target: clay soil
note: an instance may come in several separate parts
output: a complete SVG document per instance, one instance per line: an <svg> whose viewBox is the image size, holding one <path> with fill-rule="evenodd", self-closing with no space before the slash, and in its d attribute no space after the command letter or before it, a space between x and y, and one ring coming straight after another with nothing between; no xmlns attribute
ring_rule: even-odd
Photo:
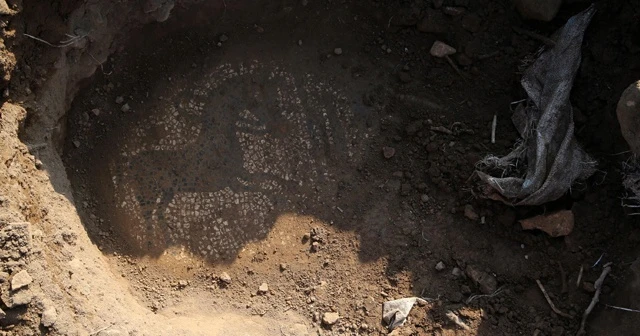
<svg viewBox="0 0 640 336"><path fill-rule="evenodd" d="M407 322L393 335L575 335L604 263L614 263L587 328L590 335L637 335L637 314L608 308L605 304L638 309L640 227L621 205L620 163L629 157L614 114L620 93L640 76L638 25L640 7L626 2L601 3L584 39L582 64L572 93L578 141L599 161L599 171L559 200L540 207L511 207L482 197L482 188L474 173L477 162L488 154L507 154L519 138L510 121L512 104L526 97L519 84L522 71L542 47L541 41L515 31L514 27L548 36L588 3L572 0L550 24L524 21L508 1L445 1L444 7L456 7L431 33L415 28L425 14L444 11L428 1L368 1L270 2L263 4L224 3L175 7L167 21L130 29L115 40L116 51L85 81L58 127L61 155L73 192L62 194L74 203L87 234L103 255L121 290L129 291L145 309L165 319L190 324L187 330L204 335L230 330L269 335L376 335L389 333L381 320L382 302L407 297L424 297L426 304L415 305ZM572 209L576 225L570 236L553 238L540 231L523 231L517 220L562 209ZM446 61L428 55L435 40L445 41L459 51L451 58L459 73ZM553 313L535 281L541 281L558 309L574 317L569 318ZM452 311L470 328L466 331L446 317ZM8 333L29 330L25 321L9 326ZM497 115L497 143L491 143L491 121ZM214 330L201 318L226 320ZM339 314L338 322L325 320L331 311ZM27 117L25 130L35 122ZM473 279L479 271L485 279Z"/></svg>

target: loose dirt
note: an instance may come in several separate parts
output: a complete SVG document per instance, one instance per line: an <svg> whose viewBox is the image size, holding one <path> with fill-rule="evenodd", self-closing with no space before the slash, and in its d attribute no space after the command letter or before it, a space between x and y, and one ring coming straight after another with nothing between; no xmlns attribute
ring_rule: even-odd
<svg viewBox="0 0 640 336"><path fill-rule="evenodd" d="M640 76L635 35L639 8L622 2L600 7L585 37L583 62L573 93L578 140L600 161L600 171L556 202L540 207L512 208L483 198L474 172L476 163L487 154L506 154L518 138L510 120L510 105L526 97L519 86L520 72L534 57L543 43L519 32L523 29L548 36L587 4L578 1L564 6L556 19L545 26L523 21L510 3L453 1L440 8L429 2L224 2L212 4L176 4L167 21L148 23L139 12L134 25L120 17L125 35L103 27L104 42L86 46L92 57L67 55L68 73L65 92L47 96L48 84L16 102L28 110L3 106L2 133L14 146L3 149L2 197L24 196L7 202L0 198L0 209L14 216L0 224L6 235L32 230L2 250L17 251L2 261L7 278L25 267L35 279L26 287L35 297L23 308L0 307L12 316L0 321L7 334L81 334L372 335L389 333L381 322L383 301L419 296L428 303L414 306L407 323L393 335L574 335L604 262L615 263L601 295L602 303L637 308L629 298L638 293L637 257L640 229L621 206L620 164L627 148L619 133L614 109L621 91ZM562 209L572 209L576 223L572 234L554 239L539 231L523 231L517 220ZM595 336L633 330L634 314L597 306L587 330ZM453 59L462 76L447 61L429 56L430 46L438 39L458 49ZM553 313L535 281L541 281L558 309L574 317L568 318ZM69 110L56 116L42 107L53 100ZM31 39L17 50L46 50L51 48ZM18 62L19 83L33 83ZM497 114L497 143L491 143L491 123ZM74 68L74 60L86 60L95 74L85 66ZM50 53L41 68L54 67ZM451 311L469 330L452 322ZM1 276L2 294L10 292ZM422 17L440 17L426 25ZM49 273L56 277L53 285L46 283Z"/></svg>

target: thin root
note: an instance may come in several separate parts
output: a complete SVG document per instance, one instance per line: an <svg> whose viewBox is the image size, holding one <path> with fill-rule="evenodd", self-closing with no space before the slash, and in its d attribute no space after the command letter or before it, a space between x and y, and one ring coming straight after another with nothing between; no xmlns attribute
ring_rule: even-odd
<svg viewBox="0 0 640 336"><path fill-rule="evenodd" d="M547 292L542 284L539 280L536 280L536 282L543 294L549 305L553 311L557 314L566 318L572 318L573 316L558 309L551 300Z"/></svg>

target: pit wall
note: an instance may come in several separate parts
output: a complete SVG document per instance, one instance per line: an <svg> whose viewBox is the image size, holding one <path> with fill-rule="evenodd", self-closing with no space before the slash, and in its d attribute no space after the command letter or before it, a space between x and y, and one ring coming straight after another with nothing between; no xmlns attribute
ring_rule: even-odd
<svg viewBox="0 0 640 336"><path fill-rule="evenodd" d="M187 327L169 325L163 317L154 314L136 302L123 280L111 271L103 255L89 239L77 214L70 186L59 153L59 145L64 137L64 117L82 81L93 74L116 48L129 30L137 26L166 19L174 4L173 0L160 0L143 3L107 1L69 1L37 2L33 4L9 3L10 15L1 16L12 36L4 41L2 62L5 70L5 101L0 110L0 161L6 168L0 170L0 235L5 239L0 248L4 252L0 259L0 272L0 292L7 316L0 320L0 333L27 335L44 333L66 335L106 334L115 335L180 335L197 333ZM10 284L13 275L25 269L33 281L23 288L12 290ZM74 41L61 48L69 39ZM11 57L15 54L16 64Z"/></svg>

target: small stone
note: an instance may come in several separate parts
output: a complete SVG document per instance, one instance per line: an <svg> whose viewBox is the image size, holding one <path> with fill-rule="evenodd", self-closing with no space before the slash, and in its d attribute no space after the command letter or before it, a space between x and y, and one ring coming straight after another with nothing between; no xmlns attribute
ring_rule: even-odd
<svg viewBox="0 0 640 336"><path fill-rule="evenodd" d="M287 270L289 266L287 264L283 263L281 263L280 266L280 271L283 272Z"/></svg>
<svg viewBox="0 0 640 336"><path fill-rule="evenodd" d="M115 103L118 104L122 104L124 102L124 98L122 96L118 96L117 98L116 96Z"/></svg>
<svg viewBox="0 0 640 336"><path fill-rule="evenodd" d="M301 46L302 46L303 42L302 40L298 40L298 45Z"/></svg>
<svg viewBox="0 0 640 336"><path fill-rule="evenodd" d="M91 111L94 116L99 116L101 112L100 109L94 108L96 109L92 109Z"/></svg>
<svg viewBox="0 0 640 336"><path fill-rule="evenodd" d="M445 269L446 268L445 264L441 261L436 264L435 268L437 271L441 271Z"/></svg>
<svg viewBox="0 0 640 336"><path fill-rule="evenodd" d="M180 289L182 289L188 286L188 281L186 280L179 280L177 284L177 288Z"/></svg>
<svg viewBox="0 0 640 336"><path fill-rule="evenodd" d="M324 313L322 317L322 322L324 325L331 326L337 323L340 318L339 314L336 312L326 312L328 313Z"/></svg>
<svg viewBox="0 0 640 336"><path fill-rule="evenodd" d="M482 293L486 294L490 294L494 293L497 287L497 280L491 275L478 269L472 265L468 265L466 269L466 273L469 278L476 284Z"/></svg>
<svg viewBox="0 0 640 336"><path fill-rule="evenodd" d="M122 105L121 110L123 112L128 112L130 109L130 107L127 102L126 104Z"/></svg>
<svg viewBox="0 0 640 336"><path fill-rule="evenodd" d="M335 48L334 50L334 54L337 55L342 55L343 51L342 48Z"/></svg>
<svg viewBox="0 0 640 336"><path fill-rule="evenodd" d="M457 267L454 267L451 272L452 275L457 278L461 276L463 275L461 274L463 274L461 269Z"/></svg>
<svg viewBox="0 0 640 336"><path fill-rule="evenodd" d="M10 301L11 299L11 306L7 305L10 308L18 306L26 305L30 303L33 297L33 295L30 291L26 290L21 290L11 295Z"/></svg>
<svg viewBox="0 0 640 336"><path fill-rule="evenodd" d="M464 213L465 217L473 221L478 221L479 217L479 216L475 211L472 205L468 204L464 206Z"/></svg>
<svg viewBox="0 0 640 336"><path fill-rule="evenodd" d="M428 195L426 194L422 194L421 196L421 200L423 203L427 203L429 200L430 199Z"/></svg>
<svg viewBox="0 0 640 336"><path fill-rule="evenodd" d="M43 164L41 160L40 159L36 159L35 161L35 165L36 169L41 169L43 168Z"/></svg>
<svg viewBox="0 0 640 336"><path fill-rule="evenodd" d="M388 147L386 146L382 148L383 155L385 159L389 159L392 158L395 154L395 149L392 147Z"/></svg>
<svg viewBox="0 0 640 336"><path fill-rule="evenodd" d="M456 49L440 41L435 41L430 50L430 54L435 57L442 58L446 56L452 55L456 53Z"/></svg>
<svg viewBox="0 0 640 336"><path fill-rule="evenodd" d="M259 294L263 295L268 293L269 289L269 288L267 283L263 283L259 286L258 293Z"/></svg>
<svg viewBox="0 0 640 336"><path fill-rule="evenodd" d="M57 312L55 308L56 307L49 307L43 311L41 318L41 324L45 327L50 327L54 325L57 320Z"/></svg>
<svg viewBox="0 0 640 336"><path fill-rule="evenodd" d="M320 243L316 241L314 241L311 245L311 252L318 252L320 249Z"/></svg>
<svg viewBox="0 0 640 336"><path fill-rule="evenodd" d="M72 141L75 147L78 148L79 148L81 144L80 141L76 140L74 140Z"/></svg>
<svg viewBox="0 0 640 336"><path fill-rule="evenodd" d="M229 39L227 35L223 34L219 37L219 41L221 42L225 42L229 40L227 39Z"/></svg>
<svg viewBox="0 0 640 336"><path fill-rule="evenodd" d="M226 272L222 272L218 278L221 282L227 285L231 284L232 280L232 279L228 273Z"/></svg>
<svg viewBox="0 0 640 336"><path fill-rule="evenodd" d="M562 3L562 0L514 0L516 8L521 15L526 19L530 19L544 21L550 21L556 16Z"/></svg>
<svg viewBox="0 0 640 336"><path fill-rule="evenodd" d="M624 138L635 155L640 155L640 138L637 133L640 132L640 80L629 85L622 94L618 102L616 110L617 118L620 125L621 131Z"/></svg>
<svg viewBox="0 0 640 336"><path fill-rule="evenodd" d="M29 285L33 280L26 270L21 270L12 277L11 282L11 289L14 291Z"/></svg>

